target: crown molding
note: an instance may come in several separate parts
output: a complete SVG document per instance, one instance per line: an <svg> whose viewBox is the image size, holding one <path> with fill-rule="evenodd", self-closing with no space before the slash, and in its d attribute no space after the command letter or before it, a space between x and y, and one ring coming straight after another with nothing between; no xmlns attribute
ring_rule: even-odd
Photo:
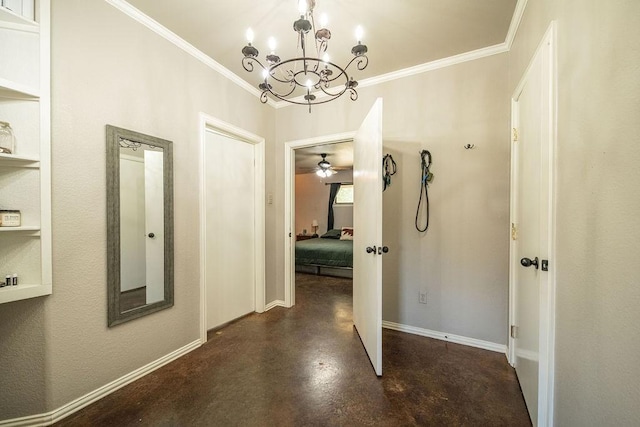
<svg viewBox="0 0 640 427"><path fill-rule="evenodd" d="M525 11L528 0L518 0L513 14L509 29L507 35L505 39L505 43L507 47L507 50L510 50L523 16Z"/></svg>
<svg viewBox="0 0 640 427"><path fill-rule="evenodd" d="M124 0L104 0L109 4L143 25L192 56L240 87L258 98L261 96L261 91L254 87L231 71L197 48L176 34L145 14ZM267 104L275 107L276 102L269 99Z"/></svg>
<svg viewBox="0 0 640 427"><path fill-rule="evenodd" d="M415 66L384 74L362 80L358 82L358 88L368 87L395 80L412 76L462 63L471 61L507 52L509 50L505 42L499 44L456 55L436 60ZM278 101L275 106L277 109L293 105L296 105L285 101ZM319 100L328 96L321 91L317 91L313 93ZM303 102L304 98L301 96L293 99L294 101Z"/></svg>
<svg viewBox="0 0 640 427"><path fill-rule="evenodd" d="M507 52L510 50L526 7L528 0L517 0L509 29L504 42L499 44L456 55L373 77L359 81L359 88L368 87L395 80L412 76L431 71ZM109 4L145 26L231 81L256 97L260 98L262 92L197 48L139 10L124 0L104 0ZM267 105L277 109L297 105L284 101L276 101L268 97ZM319 100L328 97L321 91L313 92ZM298 102L304 102L303 96L292 99Z"/></svg>

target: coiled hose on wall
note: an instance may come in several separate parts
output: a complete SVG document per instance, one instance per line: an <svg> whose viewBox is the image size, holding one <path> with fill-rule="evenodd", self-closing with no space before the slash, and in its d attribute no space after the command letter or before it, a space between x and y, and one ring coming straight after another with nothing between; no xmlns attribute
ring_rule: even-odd
<svg viewBox="0 0 640 427"><path fill-rule="evenodd" d="M419 201L418 203L415 220L415 227L420 232L425 232L429 226L429 218L430 214L429 209L428 184L433 180L433 174L429 171L432 161L431 153L427 150L423 150L420 152L421 160L421 180ZM422 229L419 223L420 208L423 202L423 195L425 204L426 218L426 223Z"/></svg>

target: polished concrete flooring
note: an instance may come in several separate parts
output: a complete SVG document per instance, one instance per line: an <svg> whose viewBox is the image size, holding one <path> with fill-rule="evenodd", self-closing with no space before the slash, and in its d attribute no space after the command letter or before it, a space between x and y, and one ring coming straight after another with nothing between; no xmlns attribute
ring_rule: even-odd
<svg viewBox="0 0 640 427"><path fill-rule="evenodd" d="M432 426L529 426L530 422L514 371L501 354L389 330L383 330L383 377L376 377L352 324L351 309L351 280L296 274L296 306L291 309L277 307L264 314L252 314L210 333L209 341L202 347L119 390L56 424L60 426L399 426L421 425Z"/></svg>

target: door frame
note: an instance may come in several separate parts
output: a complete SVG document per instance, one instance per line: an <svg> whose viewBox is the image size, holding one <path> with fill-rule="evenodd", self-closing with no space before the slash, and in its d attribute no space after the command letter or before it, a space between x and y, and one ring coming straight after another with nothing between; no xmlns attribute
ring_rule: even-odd
<svg viewBox="0 0 640 427"><path fill-rule="evenodd" d="M254 195L255 217L254 221L255 237L254 255L255 275L254 290L255 312L260 313L264 312L265 306L265 138L259 136L204 113L200 113L199 128L200 142L199 146L200 220L200 258L199 277L200 297L200 341L204 344L207 340L206 257L206 226L205 157L206 131L213 131L230 137L239 141L253 145L255 162Z"/></svg>
<svg viewBox="0 0 640 427"><path fill-rule="evenodd" d="M511 176L510 205L510 228L512 233L517 218L518 184L517 186L518 168L517 164L518 154L517 131L519 122L517 101L526 83L535 58L542 53L546 45L550 46L547 51L550 76L549 81L549 127L547 131L549 170L548 183L549 204L548 219L549 229L546 237L548 242L549 269L546 275L546 289L542 289L540 302L539 333L538 411L538 426L552 426L554 410L555 344L556 288L556 181L557 165L556 156L557 134L557 24L553 20L534 54L511 98ZM515 272L519 265L516 248L516 241L510 233L509 280L509 323L507 327L510 332L510 326L515 324L516 297ZM509 332L507 356L510 364L515 367L515 344L514 339Z"/></svg>
<svg viewBox="0 0 640 427"><path fill-rule="evenodd" d="M285 142L284 147L284 217L284 267L285 271L284 278L284 295L285 299L284 303L285 307L289 308L295 305L295 264L293 261L295 258L295 201L295 157L294 150L304 148L353 141L356 132L347 132L343 133Z"/></svg>

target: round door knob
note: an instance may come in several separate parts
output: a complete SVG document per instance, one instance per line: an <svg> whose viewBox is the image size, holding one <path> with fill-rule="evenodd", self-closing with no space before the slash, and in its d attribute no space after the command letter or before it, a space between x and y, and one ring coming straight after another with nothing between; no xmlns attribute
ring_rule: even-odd
<svg viewBox="0 0 640 427"><path fill-rule="evenodd" d="M538 269L538 264L539 260L538 257L535 257L534 260L525 257L520 260L521 265L525 267L529 267L533 265L536 268L534 269Z"/></svg>
<svg viewBox="0 0 640 427"><path fill-rule="evenodd" d="M148 234L149 239L150 238L154 238L155 236L156 235L152 232Z"/></svg>
<svg viewBox="0 0 640 427"><path fill-rule="evenodd" d="M375 253L376 249L373 247L367 247L366 250L366 252L370 254L371 253Z"/></svg>
<svg viewBox="0 0 640 427"><path fill-rule="evenodd" d="M389 252L389 248L387 246L383 246L382 248L382 252L384 253L388 253Z"/></svg>

